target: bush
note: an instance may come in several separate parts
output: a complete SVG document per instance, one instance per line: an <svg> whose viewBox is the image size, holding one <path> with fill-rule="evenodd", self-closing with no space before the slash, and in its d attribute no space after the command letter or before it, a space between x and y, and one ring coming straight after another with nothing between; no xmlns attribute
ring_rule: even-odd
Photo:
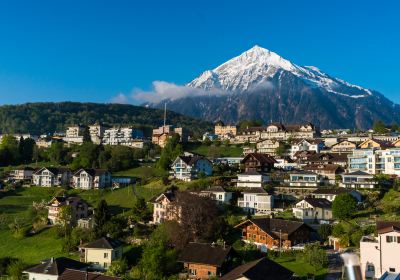
<svg viewBox="0 0 400 280"><path fill-rule="evenodd" d="M328 224L323 224L319 227L318 232L318 233L322 241L326 241L331 234L332 234L332 226Z"/></svg>

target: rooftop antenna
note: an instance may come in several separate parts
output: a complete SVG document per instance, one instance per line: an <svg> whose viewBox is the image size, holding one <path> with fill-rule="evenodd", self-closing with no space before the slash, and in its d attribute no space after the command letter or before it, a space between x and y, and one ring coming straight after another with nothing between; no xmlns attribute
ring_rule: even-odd
<svg viewBox="0 0 400 280"><path fill-rule="evenodd" d="M166 125L166 103L165 101L164 108L164 128Z"/></svg>

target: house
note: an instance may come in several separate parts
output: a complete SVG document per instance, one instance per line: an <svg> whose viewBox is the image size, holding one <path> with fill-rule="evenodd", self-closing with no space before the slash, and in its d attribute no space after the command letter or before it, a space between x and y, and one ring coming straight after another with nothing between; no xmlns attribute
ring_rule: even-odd
<svg viewBox="0 0 400 280"><path fill-rule="evenodd" d="M71 206L71 213L72 223L74 224L80 219L84 218L88 218L89 214L88 207L89 209L89 204L79 197L71 197L59 196L52 199L47 206L48 212L48 219L51 224L59 224L59 215L62 207L67 206Z"/></svg>
<svg viewBox="0 0 400 280"><path fill-rule="evenodd" d="M310 154L304 158L300 159L301 163L303 163L307 165L312 164L332 164L339 165L345 168L347 167L348 159L348 154L344 153L339 153L341 154L335 153L312 153L314 154Z"/></svg>
<svg viewBox="0 0 400 280"><path fill-rule="evenodd" d="M123 279L119 277L106 275L95 272L88 272L72 269L67 269L60 275L59 280L121 280Z"/></svg>
<svg viewBox="0 0 400 280"><path fill-rule="evenodd" d="M35 170L33 168L27 167L25 167L23 168L11 170L9 174L9 178L16 181L28 180L32 180L32 176Z"/></svg>
<svg viewBox="0 0 400 280"><path fill-rule="evenodd" d="M243 157L219 157L221 158L216 158L214 161L214 163L219 164L225 164L229 166L239 166L241 162L243 159Z"/></svg>
<svg viewBox="0 0 400 280"><path fill-rule="evenodd" d="M261 139L261 131L265 128L261 127L249 127L245 129L244 129L237 134L235 138L235 142L240 143L244 143L248 142L251 143L255 143Z"/></svg>
<svg viewBox="0 0 400 280"><path fill-rule="evenodd" d="M71 259L63 257L56 258L52 258L42 261L40 264L23 271L23 273L28 275L28 280L59 280L61 275L68 269L73 269L79 271L86 271L88 265L84 263Z"/></svg>
<svg viewBox="0 0 400 280"><path fill-rule="evenodd" d="M249 153L251 154L246 155L242 161L242 164L244 164L245 170L247 172L251 171L264 172L269 172L274 166L276 162L274 158L268 155L264 154L254 153Z"/></svg>
<svg viewBox="0 0 400 280"><path fill-rule="evenodd" d="M313 172L319 175L323 178L328 180L329 183L333 184L336 182L337 176L344 173L345 171L343 167L339 165L333 164L311 164L303 167L303 170Z"/></svg>
<svg viewBox="0 0 400 280"><path fill-rule="evenodd" d="M72 179L72 187L78 189L100 189L112 186L111 185L111 174L108 170L102 169L81 169L73 174Z"/></svg>
<svg viewBox="0 0 400 280"><path fill-rule="evenodd" d="M351 173L343 174L342 177L342 181L340 185L340 186L345 188L364 189L372 189L377 187L378 186L378 182L374 180L374 175L361 171L356 171Z"/></svg>
<svg viewBox="0 0 400 280"><path fill-rule="evenodd" d="M277 163L274 164L274 168L279 169L281 169L285 171L289 171L294 169L299 168L299 164L290 158L288 157L282 157L280 158L275 158L275 159Z"/></svg>
<svg viewBox="0 0 400 280"><path fill-rule="evenodd" d="M68 185L70 184L71 172L68 168L64 168L44 167L37 171L32 174L32 181L33 185L47 187L61 186Z"/></svg>
<svg viewBox="0 0 400 280"><path fill-rule="evenodd" d="M242 208L246 212L250 214L257 214L255 215L267 214L271 212L273 207L273 196L268 194L264 189L260 187L254 188L246 188L242 193L244 198L239 198L237 203L238 207Z"/></svg>
<svg viewBox="0 0 400 280"><path fill-rule="evenodd" d="M53 139L50 137L45 136L47 137L42 137L38 138L35 142L36 142L36 146L39 148L46 148L44 149L51 147L52 142L53 144Z"/></svg>
<svg viewBox="0 0 400 280"><path fill-rule="evenodd" d="M376 225L377 231L377 236L363 236L360 242L360 260L363 279L376 279L382 276L385 272L394 273L399 273L400 271L399 253L400 249L400 222L388 221L377 221Z"/></svg>
<svg viewBox="0 0 400 280"><path fill-rule="evenodd" d="M359 192L355 190L342 188L318 188L318 189L314 191L311 193L311 197L316 198L324 198L332 202L333 202L337 195L341 194L342 193L347 193L354 197L357 201L357 202L361 202L362 200L362 194Z"/></svg>
<svg viewBox="0 0 400 280"><path fill-rule="evenodd" d="M280 248L289 249L295 245L309 242L311 239L311 234L313 230L303 222L269 218L260 218L256 219L249 219L235 226L235 228L242 230L242 241L249 243L254 243L257 247L263 251L267 251L269 249L278 249Z"/></svg>
<svg viewBox="0 0 400 280"><path fill-rule="evenodd" d="M175 220L177 211L175 203L176 201L175 191L171 190L167 190L167 191L163 193L158 196L153 198L150 202L153 203L153 221L151 221L155 224L159 224L162 223L167 220Z"/></svg>
<svg viewBox="0 0 400 280"><path fill-rule="evenodd" d="M202 156L197 155L193 155L189 156L184 155L182 156L178 156L172 164L171 167L171 173L175 179L186 181L190 181L193 179L198 177L201 173L206 176L210 176L213 171L213 166L211 162L206 158Z"/></svg>
<svg viewBox="0 0 400 280"><path fill-rule="evenodd" d="M236 136L237 132L237 127L234 125L226 125L221 121L219 121L215 123L214 132L214 134L218 136L221 139L228 139L233 138Z"/></svg>
<svg viewBox="0 0 400 280"><path fill-rule="evenodd" d="M90 217L88 218L81 218L77 220L77 226L78 228L87 229L92 229L94 226L94 220Z"/></svg>
<svg viewBox="0 0 400 280"><path fill-rule="evenodd" d="M294 273L277 263L265 257L258 259L253 261L239 266L235 268L220 278L222 280L292 280Z"/></svg>
<svg viewBox="0 0 400 280"><path fill-rule="evenodd" d="M217 201L218 204L228 204L231 202L233 195L233 193L225 190L223 187L219 186L213 186L201 191L201 195L204 196L210 197L211 199Z"/></svg>
<svg viewBox="0 0 400 280"><path fill-rule="evenodd" d="M103 270L107 270L113 262L122 258L122 242L118 240L107 237L103 237L99 239L79 247L81 254L81 261L83 261L90 264L92 268L97 269Z"/></svg>
<svg viewBox="0 0 400 280"><path fill-rule="evenodd" d="M214 243L211 244L191 242L184 248L178 258L178 262L182 263L186 272L186 278L195 279L208 279L212 277L222 276L230 267L233 255L233 251L231 247L226 245L218 245Z"/></svg>
<svg viewBox="0 0 400 280"><path fill-rule="evenodd" d="M376 148L381 149L392 148L394 147L392 143L393 142L388 141L371 138L366 140L360 144L359 143L358 148L363 149L367 149Z"/></svg>
<svg viewBox="0 0 400 280"><path fill-rule="evenodd" d="M331 146L331 152L334 153L351 153L353 150L357 148L357 144L353 142L347 140L343 140Z"/></svg>
<svg viewBox="0 0 400 280"><path fill-rule="evenodd" d="M300 124L289 124L275 123L271 123L261 131L260 136L261 139L267 139L288 140L289 138L298 139L312 139L318 136L319 132L314 125L310 123Z"/></svg>
<svg viewBox="0 0 400 280"><path fill-rule="evenodd" d="M266 140L261 140L256 143L257 153L266 154L270 155L271 156L276 156L276 151L280 146L284 145L284 143L273 139L264 139Z"/></svg>
<svg viewBox="0 0 400 280"><path fill-rule="evenodd" d="M300 170L301 171L293 171L290 173L290 177L289 182L290 187L311 187L316 188L320 186L321 180L318 175L318 174L312 172Z"/></svg>
<svg viewBox="0 0 400 280"><path fill-rule="evenodd" d="M290 151L290 157L293 158L295 154L296 153L300 151L315 151L316 153L320 153L320 152L324 147L324 143L322 140L318 139L300 139L302 140L295 141L292 143Z"/></svg>
<svg viewBox="0 0 400 280"><path fill-rule="evenodd" d="M333 219L332 210L332 202L324 198L318 198L306 197L295 205L292 210L295 217L305 222L310 222L319 221L317 222L326 221L330 221Z"/></svg>
<svg viewBox="0 0 400 280"><path fill-rule="evenodd" d="M268 175L255 171L246 171L248 172L238 174L237 176L238 176L237 180L233 180L236 184L237 189L238 188L246 188L263 187L264 184L270 181L270 179Z"/></svg>

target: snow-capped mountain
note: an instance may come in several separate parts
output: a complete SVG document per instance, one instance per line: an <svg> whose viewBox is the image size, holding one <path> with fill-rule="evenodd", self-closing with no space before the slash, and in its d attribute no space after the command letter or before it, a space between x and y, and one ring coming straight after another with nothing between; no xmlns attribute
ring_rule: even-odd
<svg viewBox="0 0 400 280"><path fill-rule="evenodd" d="M194 89L199 89L209 94L191 94L187 94L182 97L168 100L168 108L177 112L210 121L220 120L234 124L243 119L255 119L262 120L266 123L273 121L288 123L311 122L323 128L369 128L375 120L381 120L387 123L400 122L400 106L392 102L376 91L364 88L330 76L315 67L309 66L299 66L266 49L256 46L249 50L213 69L204 72L185 86ZM165 100L160 103L150 105L156 107L162 107Z"/></svg>
<svg viewBox="0 0 400 280"><path fill-rule="evenodd" d="M299 66L285 59L273 52L256 45L252 48L238 56L226 62L214 69L206 71L186 86L200 88L205 90L220 89L230 92L241 92L251 90L266 82L282 71L287 71L304 80L312 86L325 88L329 92L355 98L372 95L371 91L355 85L350 84L342 80L331 77L321 71L317 68L312 66Z"/></svg>

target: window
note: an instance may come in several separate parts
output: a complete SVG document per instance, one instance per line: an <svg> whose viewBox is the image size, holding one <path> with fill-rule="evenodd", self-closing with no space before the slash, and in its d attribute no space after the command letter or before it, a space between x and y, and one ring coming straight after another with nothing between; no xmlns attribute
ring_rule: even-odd
<svg viewBox="0 0 400 280"><path fill-rule="evenodd" d="M367 266L367 270L368 272L372 272L375 271L374 266L373 264L368 264Z"/></svg>
<svg viewBox="0 0 400 280"><path fill-rule="evenodd" d="M190 269L189 272L191 275L197 275L197 273L196 269Z"/></svg>
<svg viewBox="0 0 400 280"><path fill-rule="evenodd" d="M108 258L108 253L104 253L104 258Z"/></svg>
<svg viewBox="0 0 400 280"><path fill-rule="evenodd" d="M387 243L391 243L394 242L394 237L392 236L386 236L386 241Z"/></svg>
<svg viewBox="0 0 400 280"><path fill-rule="evenodd" d="M389 271L392 272L396 272L395 268L389 268Z"/></svg>
<svg viewBox="0 0 400 280"><path fill-rule="evenodd" d="M256 237L256 235L254 233L253 236L254 240Z"/></svg>
<svg viewBox="0 0 400 280"><path fill-rule="evenodd" d="M108 267L108 265L105 261L103 267L106 268Z"/></svg>

